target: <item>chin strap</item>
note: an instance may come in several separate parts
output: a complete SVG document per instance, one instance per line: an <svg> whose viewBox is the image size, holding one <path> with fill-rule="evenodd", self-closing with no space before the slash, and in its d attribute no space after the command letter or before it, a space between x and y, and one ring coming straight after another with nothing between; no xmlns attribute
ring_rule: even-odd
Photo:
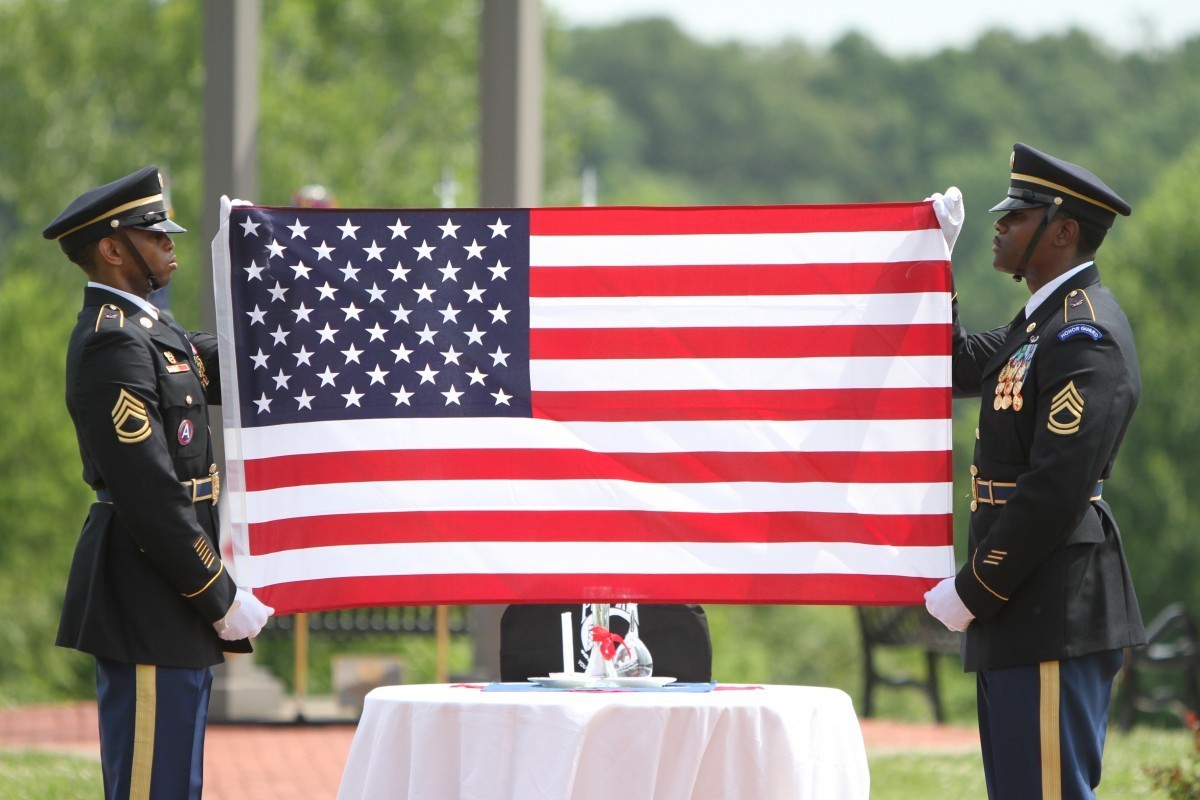
<svg viewBox="0 0 1200 800"><path fill-rule="evenodd" d="M1058 211L1060 206L1056 204L1047 205L1047 211L1037 229L1031 238L1021 261L1018 267L1018 272L1013 275L1013 281L1020 283L1023 279L1023 269L1029 260L1047 227Z"/></svg>
<svg viewBox="0 0 1200 800"><path fill-rule="evenodd" d="M123 228L117 227L116 234L124 242L145 275L149 289L152 292L162 287L132 239Z"/></svg>

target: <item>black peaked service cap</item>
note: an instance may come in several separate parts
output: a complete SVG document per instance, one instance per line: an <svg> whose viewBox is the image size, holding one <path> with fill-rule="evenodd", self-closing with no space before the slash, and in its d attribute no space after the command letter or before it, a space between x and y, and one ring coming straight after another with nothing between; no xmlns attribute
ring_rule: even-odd
<svg viewBox="0 0 1200 800"><path fill-rule="evenodd" d="M162 178L156 166L147 166L130 175L86 192L75 199L43 231L44 238L59 241L62 250L68 254L82 246L110 235L118 228L135 228L166 233L186 232L184 228L171 221L165 204Z"/></svg>
<svg viewBox="0 0 1200 800"><path fill-rule="evenodd" d="M1117 215L1129 216L1132 210L1129 204L1091 172L1077 165L1051 156L1022 143L1016 143L1010 159L1011 179L1006 198L990 210L996 212L1043 206L1058 206L1069 213L1099 225L1106 229L1111 227Z"/></svg>

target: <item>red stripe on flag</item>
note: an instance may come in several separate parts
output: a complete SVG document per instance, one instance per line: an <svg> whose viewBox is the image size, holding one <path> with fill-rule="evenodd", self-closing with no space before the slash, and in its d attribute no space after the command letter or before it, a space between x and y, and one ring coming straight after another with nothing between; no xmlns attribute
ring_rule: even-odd
<svg viewBox="0 0 1200 800"><path fill-rule="evenodd" d="M531 397L534 417L562 421L767 420L938 419L949 417L952 394L949 388L909 389L737 390L670 390L623 392L534 392Z"/></svg>
<svg viewBox="0 0 1200 800"><path fill-rule="evenodd" d="M537 329L530 331L530 359L659 358L771 358L905 356L944 355L950 346L950 325L908 325L727 328L617 328L583 329L571 328Z"/></svg>
<svg viewBox="0 0 1200 800"><path fill-rule="evenodd" d="M568 542L574 541L649 542L693 541L714 543L845 542L898 546L946 546L950 520L948 515L879 515L808 512L762 512L715 514L675 512L582 510L578 511L415 511L306 517L251 524L252 552L256 555L313 547L428 542L517 541Z"/></svg>
<svg viewBox="0 0 1200 800"><path fill-rule="evenodd" d="M257 491L289 486L377 481L480 480L618 480L655 483L772 482L943 482L949 480L949 452L760 452L607 453L564 449L471 450L463 449L338 452L284 456L247 461L245 467L247 490Z"/></svg>
<svg viewBox="0 0 1200 800"><path fill-rule="evenodd" d="M931 203L787 206L766 206L654 207L552 208L530 209L530 236L573 235L661 235L900 231L939 228Z"/></svg>
<svg viewBox="0 0 1200 800"><path fill-rule="evenodd" d="M366 576L285 583L254 589L256 596L272 607L289 609L289 613L354 607L475 603L511 603L515 597L530 603L618 602L685 603L723 603L736 596L743 603L785 604L890 605L915 604L939 580L893 576L824 574L806 575L636 575L543 574L478 574L415 576Z"/></svg>
<svg viewBox="0 0 1200 800"><path fill-rule="evenodd" d="M950 292L949 272L942 260L887 263L749 265L531 267L529 275L531 297L718 296L736 295L745 296Z"/></svg>

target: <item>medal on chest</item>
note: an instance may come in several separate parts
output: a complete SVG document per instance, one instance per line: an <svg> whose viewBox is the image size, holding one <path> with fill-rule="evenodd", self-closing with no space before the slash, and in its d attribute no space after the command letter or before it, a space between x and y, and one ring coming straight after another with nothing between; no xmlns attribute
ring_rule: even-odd
<svg viewBox="0 0 1200 800"><path fill-rule="evenodd" d="M1022 391L1034 353L1037 347L1036 337L1032 337L1029 343L1021 346L1002 368L998 376L993 407L997 411L1013 410L1018 412L1023 408L1024 402Z"/></svg>

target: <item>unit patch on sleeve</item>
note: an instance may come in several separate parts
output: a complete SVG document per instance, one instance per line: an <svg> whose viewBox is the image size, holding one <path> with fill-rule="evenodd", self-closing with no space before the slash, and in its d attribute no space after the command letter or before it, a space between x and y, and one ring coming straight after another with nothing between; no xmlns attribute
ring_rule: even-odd
<svg viewBox="0 0 1200 800"><path fill-rule="evenodd" d="M150 436L152 431L149 416L145 404L123 388L111 413L118 440L125 444L133 444L141 442Z"/></svg>
<svg viewBox="0 0 1200 800"><path fill-rule="evenodd" d="M1051 432L1062 435L1067 435L1077 433L1080 427L1084 405L1084 399L1074 385L1073 380L1055 395L1052 402L1047 427Z"/></svg>

